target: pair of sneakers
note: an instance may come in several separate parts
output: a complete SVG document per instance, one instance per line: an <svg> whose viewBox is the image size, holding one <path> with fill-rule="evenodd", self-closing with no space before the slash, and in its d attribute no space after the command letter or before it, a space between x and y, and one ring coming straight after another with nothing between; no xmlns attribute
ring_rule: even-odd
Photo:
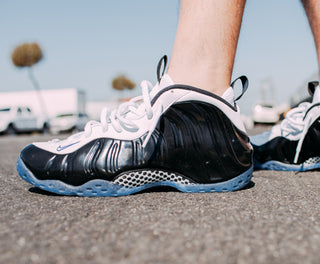
<svg viewBox="0 0 320 264"><path fill-rule="evenodd" d="M250 182L254 166L259 169L309 170L320 168L320 92L318 86L311 89L314 101L310 104L303 104L289 112L286 119L269 133L254 137L250 140L244 128L236 101L241 97L248 87L248 80L244 75L236 79L221 97L200 89L186 85L174 84L170 77L164 73L165 64L161 75L161 63L168 61L164 56L158 66L158 82L154 87L147 80L141 83L142 95L122 104L111 112L107 109L102 110L100 122L90 121L83 132L71 136L67 139L33 143L23 149L17 161L17 171L23 179L39 188L55 193L66 195L91 196L118 196L131 194L156 186L171 186L183 192L215 192L234 191L242 188ZM242 82L242 93L235 100L233 89L236 81Z"/></svg>

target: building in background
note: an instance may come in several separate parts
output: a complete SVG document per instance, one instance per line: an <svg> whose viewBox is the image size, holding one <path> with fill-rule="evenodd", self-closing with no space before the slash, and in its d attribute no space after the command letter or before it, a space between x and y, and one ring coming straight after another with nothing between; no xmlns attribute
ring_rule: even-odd
<svg viewBox="0 0 320 264"><path fill-rule="evenodd" d="M45 105L45 109L46 113L43 112L40 102L39 97L39 92L31 90L27 91L1 92L0 95L0 108L18 106L29 107L36 115L41 116L47 116L49 119L58 115L70 113L86 113L86 97L85 92L75 88L70 88L66 89L42 90L40 92L42 97Z"/></svg>

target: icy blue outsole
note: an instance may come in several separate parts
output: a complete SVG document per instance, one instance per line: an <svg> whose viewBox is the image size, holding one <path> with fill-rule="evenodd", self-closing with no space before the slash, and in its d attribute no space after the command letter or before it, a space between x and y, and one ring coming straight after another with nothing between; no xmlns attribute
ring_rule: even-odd
<svg viewBox="0 0 320 264"><path fill-rule="evenodd" d="M254 168L260 170L266 170L285 171L293 171L302 172L314 170L319 170L320 168L320 163L310 164L304 164L306 163L298 164L288 164L277 161L269 161L262 164L257 161L254 158Z"/></svg>
<svg viewBox="0 0 320 264"><path fill-rule="evenodd" d="M213 184L182 184L177 182L167 181L159 181L146 184L136 187L126 187L104 180L92 180L80 186L75 186L69 185L58 180L38 180L26 166L20 157L17 159L17 170L22 179L39 188L47 191L63 195L88 196L98 197L103 196L121 196L133 194L152 187L163 186L169 186L175 188L180 191L190 193L226 192L239 190L244 187L250 182L252 175L253 167L240 175L227 181Z"/></svg>

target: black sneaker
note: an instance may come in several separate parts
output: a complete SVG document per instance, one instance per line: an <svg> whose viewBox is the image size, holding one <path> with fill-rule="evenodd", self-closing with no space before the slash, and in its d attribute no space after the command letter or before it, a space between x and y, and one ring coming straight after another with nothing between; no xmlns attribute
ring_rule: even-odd
<svg viewBox="0 0 320 264"><path fill-rule="evenodd" d="M233 98L233 83L222 98L210 93L190 86L174 84L167 74L163 75L160 82L160 75L158 70L158 83L153 87L147 80L141 83L142 95L120 105L118 109L111 112L106 109L102 111L101 122L90 121L86 126L85 131L72 136L64 140L55 140L47 142L34 143L23 149L17 162L17 170L23 179L40 188L52 192L67 195L92 196L118 196L132 194L153 186L170 186L184 192L217 192L232 191L240 189L247 185L251 178L253 169L252 158L252 148L241 120L239 110ZM243 86L243 94L247 87L247 77L239 77Z"/></svg>
<svg viewBox="0 0 320 264"><path fill-rule="evenodd" d="M297 107L288 112L285 119L278 125L274 126L270 132L266 132L259 135L254 136L250 138L252 144L254 148L254 165L255 169L275 170L296 171L304 171L320 169L320 89L317 82L309 83L309 91L313 98L311 103L306 102L302 103Z"/></svg>

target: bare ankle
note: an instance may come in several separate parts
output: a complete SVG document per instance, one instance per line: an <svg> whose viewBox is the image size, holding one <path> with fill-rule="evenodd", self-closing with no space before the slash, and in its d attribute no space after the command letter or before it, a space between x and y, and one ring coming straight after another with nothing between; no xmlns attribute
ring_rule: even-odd
<svg viewBox="0 0 320 264"><path fill-rule="evenodd" d="M174 83L179 84L183 84L193 86L213 93L219 96L223 94L230 85L231 74L226 71L222 72L217 72L219 71L214 72L210 71L210 73L205 69L200 68L196 69L190 67L188 68L171 66L171 64L167 72L172 79Z"/></svg>

